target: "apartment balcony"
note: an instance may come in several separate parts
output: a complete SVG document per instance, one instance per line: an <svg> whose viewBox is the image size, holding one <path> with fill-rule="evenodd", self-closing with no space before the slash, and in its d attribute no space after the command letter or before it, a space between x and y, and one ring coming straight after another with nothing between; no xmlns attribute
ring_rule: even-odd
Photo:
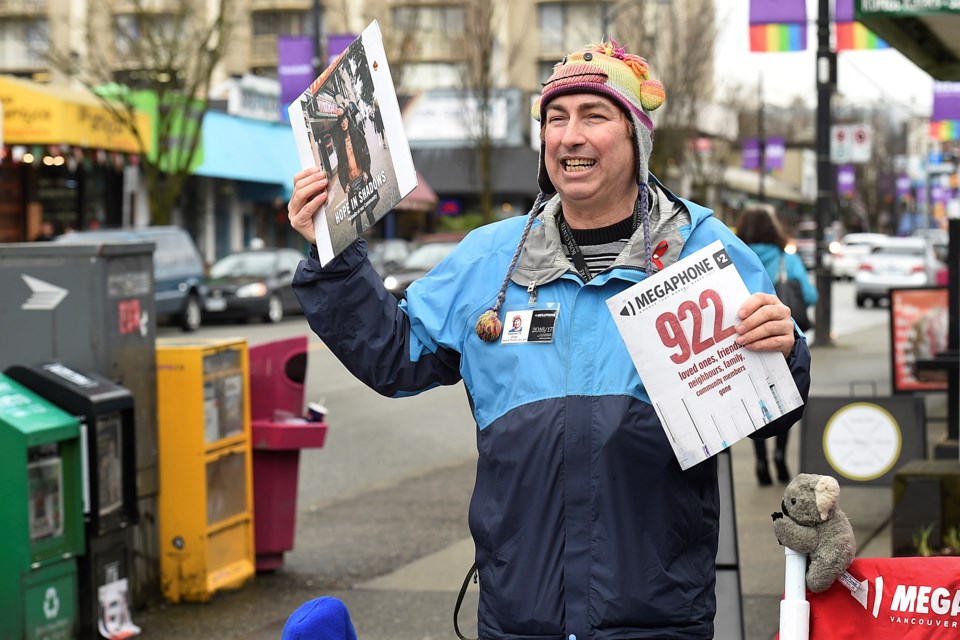
<svg viewBox="0 0 960 640"><path fill-rule="evenodd" d="M413 45L409 50L408 62L455 62L462 61L465 57L462 41L465 36L433 33L411 34Z"/></svg>
<svg viewBox="0 0 960 640"><path fill-rule="evenodd" d="M115 0L111 7L114 15L126 15L144 13L164 14L165 13L180 13L190 6L185 4L182 0Z"/></svg>
<svg viewBox="0 0 960 640"><path fill-rule="evenodd" d="M249 10L252 12L259 11L307 11L311 9L312 5L312 0L250 0Z"/></svg>
<svg viewBox="0 0 960 640"><path fill-rule="evenodd" d="M0 42L0 73L16 74L27 73L34 73L49 70L43 54L29 48L18 42Z"/></svg>
<svg viewBox="0 0 960 640"><path fill-rule="evenodd" d="M250 55L249 64L250 68L276 67L278 62L277 45L277 35L262 35L260 36L253 36L250 41Z"/></svg>
<svg viewBox="0 0 960 640"><path fill-rule="evenodd" d="M47 16L48 10L48 4L47 0L0 0L0 16L6 17L25 16L23 17Z"/></svg>

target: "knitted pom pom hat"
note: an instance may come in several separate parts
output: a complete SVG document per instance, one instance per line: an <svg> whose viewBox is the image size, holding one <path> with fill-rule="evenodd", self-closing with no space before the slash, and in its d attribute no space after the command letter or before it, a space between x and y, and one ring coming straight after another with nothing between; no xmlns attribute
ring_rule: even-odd
<svg viewBox="0 0 960 640"><path fill-rule="evenodd" d="M648 163L652 151L654 126L649 114L663 103L665 96L664 86L658 80L651 78L647 61L636 55L628 53L611 38L610 42L586 46L584 51L571 53L555 66L553 73L544 85L540 96L533 105L532 115L538 122L552 99L562 95L588 93L606 96L621 107L633 123L637 167L638 203L643 227L647 274L653 271L649 226ZM483 341L492 342L499 338L502 328L499 318L499 311L505 297L506 288L519 257L533 221L547 203L548 197L557 191L547 172L544 160L546 146L541 142L538 178L540 192L530 213L517 248L500 289L494 305L478 318L476 332Z"/></svg>
<svg viewBox="0 0 960 640"><path fill-rule="evenodd" d="M628 53L612 39L609 43L589 45L584 51L570 54L554 67L553 73L544 84L540 98L533 104L532 115L538 122L551 100L562 95L584 93L591 93L605 96L619 105L633 122L635 140L637 148L637 184L645 188L648 177L648 162L652 151L654 125L648 113L660 107L665 98L664 86L659 81L651 78L647 61L636 55ZM546 171L544 160L544 145L541 143L541 153L538 175L540 190L548 195L557 192Z"/></svg>

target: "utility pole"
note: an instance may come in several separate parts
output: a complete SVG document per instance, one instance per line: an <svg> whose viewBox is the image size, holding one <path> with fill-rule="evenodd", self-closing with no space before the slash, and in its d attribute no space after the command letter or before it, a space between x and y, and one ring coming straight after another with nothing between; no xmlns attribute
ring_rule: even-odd
<svg viewBox="0 0 960 640"><path fill-rule="evenodd" d="M758 198L760 202L765 202L766 149L764 115L764 101L762 77L762 71L758 81L758 97L759 101L758 122L758 145L759 149L758 170L759 179Z"/></svg>
<svg viewBox="0 0 960 640"><path fill-rule="evenodd" d="M322 4L322 0L312 0L311 16L312 35L314 39L314 54L312 62L315 77L319 76L327 66L324 54L323 38L324 30L324 10Z"/></svg>
<svg viewBox="0 0 960 640"><path fill-rule="evenodd" d="M829 0L818 0L816 77L817 81L816 138L817 173L817 189L816 212L817 222L815 263L816 285L819 295L815 316L815 346L832 346L831 327L832 302L831 297L832 278L824 259L827 249L825 241L825 230L833 221L832 208L835 192L834 183L835 177L830 156L831 101L836 84L836 54L830 46Z"/></svg>

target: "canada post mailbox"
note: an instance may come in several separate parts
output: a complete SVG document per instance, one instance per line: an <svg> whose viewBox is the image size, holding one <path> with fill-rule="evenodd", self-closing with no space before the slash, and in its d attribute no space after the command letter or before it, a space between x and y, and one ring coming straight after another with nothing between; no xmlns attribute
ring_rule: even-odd
<svg viewBox="0 0 960 640"><path fill-rule="evenodd" d="M77 591L76 557L84 551L81 485L81 452L78 419L6 376L0 373L0 482L4 495L0 518L0 603L4 615L0 624L4 638L65 640L76 637Z"/></svg>
<svg viewBox="0 0 960 640"><path fill-rule="evenodd" d="M79 419L84 464L83 483L83 505L87 547L85 555L78 558L80 636L84 638L100 638L104 630L109 637L140 630L131 623L130 586L132 582L133 529L138 520L136 485L136 459L134 413L134 400L130 391L92 372L76 370L60 362L50 362L31 366L16 365L6 369L5 374Z"/></svg>

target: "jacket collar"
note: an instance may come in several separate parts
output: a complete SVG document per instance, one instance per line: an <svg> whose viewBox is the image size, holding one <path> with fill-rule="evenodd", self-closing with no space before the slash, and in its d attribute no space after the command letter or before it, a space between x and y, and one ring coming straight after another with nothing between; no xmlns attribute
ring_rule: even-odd
<svg viewBox="0 0 960 640"><path fill-rule="evenodd" d="M526 287L533 282L540 284L553 281L568 272L576 273L565 253L557 226L557 217L560 210L560 198L558 194L553 196L543 209L530 231L516 268L510 278L517 284ZM658 211L651 221L651 241L655 262L654 270L659 271L677 261L690 230L712 214L710 210L675 195L664 187L656 177L650 174L651 194L656 196ZM637 230L613 265L642 271L646 262L642 228Z"/></svg>

